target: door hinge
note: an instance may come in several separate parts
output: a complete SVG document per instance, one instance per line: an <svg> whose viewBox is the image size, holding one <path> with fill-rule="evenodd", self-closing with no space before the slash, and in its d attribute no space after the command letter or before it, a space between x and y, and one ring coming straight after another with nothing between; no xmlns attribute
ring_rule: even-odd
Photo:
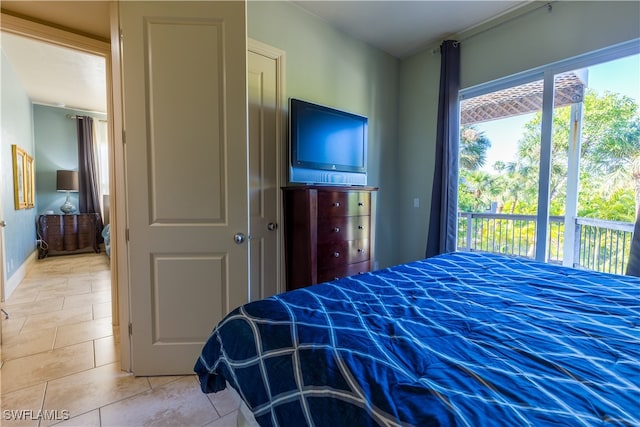
<svg viewBox="0 0 640 427"><path fill-rule="evenodd" d="M123 128L122 133L122 140L123 144L126 144L126 132Z"/></svg>
<svg viewBox="0 0 640 427"><path fill-rule="evenodd" d="M120 41L123 41L124 37L123 30L121 29L119 29L119 33Z"/></svg>
<svg viewBox="0 0 640 427"><path fill-rule="evenodd" d="M129 241L129 229L127 229L129 228L125 229L125 238L128 243Z"/></svg>
<svg viewBox="0 0 640 427"><path fill-rule="evenodd" d="M129 323L128 326L128 332L129 336L132 336L132 323Z"/></svg>

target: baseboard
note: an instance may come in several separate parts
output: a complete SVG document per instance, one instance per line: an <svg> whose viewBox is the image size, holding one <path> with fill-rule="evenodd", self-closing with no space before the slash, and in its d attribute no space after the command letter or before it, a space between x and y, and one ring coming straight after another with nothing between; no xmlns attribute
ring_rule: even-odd
<svg viewBox="0 0 640 427"><path fill-rule="evenodd" d="M23 280L26 276L28 272L36 261L37 257L37 251L33 251L30 255L15 272L11 277L6 280L5 284L4 301L6 301L11 295Z"/></svg>

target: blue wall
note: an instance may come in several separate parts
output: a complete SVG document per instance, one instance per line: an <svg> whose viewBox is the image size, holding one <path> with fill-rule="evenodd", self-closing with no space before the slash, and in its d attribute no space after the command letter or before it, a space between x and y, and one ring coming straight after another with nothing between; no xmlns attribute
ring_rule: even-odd
<svg viewBox="0 0 640 427"><path fill-rule="evenodd" d="M78 157L76 120L68 118L67 115L88 115L100 119L107 119L105 114L90 114L76 110L40 105L33 105L33 112L36 167L36 202L39 215L53 209L54 213L61 214L60 207L66 199L66 193L56 192L56 171L60 169L67 170L78 170ZM71 193L71 202L78 208L78 193Z"/></svg>
<svg viewBox="0 0 640 427"><path fill-rule="evenodd" d="M64 203L66 193L56 192L56 169L78 170L78 157L76 127L76 120L68 118L67 115L87 115L88 113L76 110L33 104L26 93L19 78L11 66L4 53L0 52L2 69L1 80L2 91L0 96L1 110L0 170L2 171L2 196L3 218L8 225L4 228L5 279L9 280L36 249L36 217L49 209L61 214L59 207ZM14 204L12 169L12 144L16 144L34 158L35 174L35 208L16 210ZM93 113L88 115L98 119L106 119L106 115ZM71 193L72 203L78 206L77 193Z"/></svg>
<svg viewBox="0 0 640 427"><path fill-rule="evenodd" d="M36 208L16 210L14 203L12 153L11 145L16 144L34 158L34 164L37 170L38 161L35 152L32 121L32 104L15 72L4 54L0 52L1 66L1 85L2 89L0 98L1 120L0 158L2 174L2 183L1 200L3 211L3 218L7 224L4 230L5 275L8 280L27 259L35 249L35 224L37 208L36 198Z"/></svg>

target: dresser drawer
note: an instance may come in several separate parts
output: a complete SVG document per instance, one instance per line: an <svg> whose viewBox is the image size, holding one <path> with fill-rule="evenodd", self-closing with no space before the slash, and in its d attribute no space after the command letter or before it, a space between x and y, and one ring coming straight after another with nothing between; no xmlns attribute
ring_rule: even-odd
<svg viewBox="0 0 640 427"><path fill-rule="evenodd" d="M78 243L77 236L78 232L77 215L63 215L64 227L64 234L63 238L64 242L64 250L69 251L78 250Z"/></svg>
<svg viewBox="0 0 640 427"><path fill-rule="evenodd" d="M371 197L369 192L361 192L357 191L345 192L323 192L318 192L318 213L319 217L328 216L351 216L370 215L370 207Z"/></svg>
<svg viewBox="0 0 640 427"><path fill-rule="evenodd" d="M376 212L375 206L377 188L363 186L294 185L283 188L286 284L288 290L296 289L341 277L369 271L375 260L375 242Z"/></svg>
<svg viewBox="0 0 640 427"><path fill-rule="evenodd" d="M63 250L64 248L63 242L64 230L61 216L52 216L48 217L42 216L39 218L41 234L39 237L46 243L47 247L53 250Z"/></svg>
<svg viewBox="0 0 640 427"><path fill-rule="evenodd" d="M96 221L94 217L87 215L82 216L78 216L78 247L83 248L89 246L93 246L96 238L97 232Z"/></svg>
<svg viewBox="0 0 640 427"><path fill-rule="evenodd" d="M369 238L370 216L338 217L325 217L318 218L318 225L317 236L319 244L342 241L343 240L364 240Z"/></svg>
<svg viewBox="0 0 640 427"><path fill-rule="evenodd" d="M370 261L366 261L353 264L348 264L332 268L323 269L318 271L318 283L320 283L334 280L338 278L364 273L370 271Z"/></svg>
<svg viewBox="0 0 640 427"><path fill-rule="evenodd" d="M352 240L350 241L342 241L322 244L318 246L317 254L318 262L318 268L323 269L361 262L369 259L369 240Z"/></svg>

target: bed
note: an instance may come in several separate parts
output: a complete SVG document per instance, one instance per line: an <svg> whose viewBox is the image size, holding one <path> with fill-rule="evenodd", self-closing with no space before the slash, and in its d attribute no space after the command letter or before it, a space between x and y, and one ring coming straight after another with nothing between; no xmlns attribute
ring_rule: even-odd
<svg viewBox="0 0 640 427"><path fill-rule="evenodd" d="M409 426L523 426L588 426L603 425L640 426L640 279L579 270L493 254L456 252L292 291L241 306L227 315L214 329L194 366L204 393L217 392L229 386L236 390L260 426Z"/></svg>
<svg viewBox="0 0 640 427"><path fill-rule="evenodd" d="M105 247L105 251L107 256L110 257L110 251L111 247L110 238L110 224L106 224L103 229L101 234L102 236Z"/></svg>

